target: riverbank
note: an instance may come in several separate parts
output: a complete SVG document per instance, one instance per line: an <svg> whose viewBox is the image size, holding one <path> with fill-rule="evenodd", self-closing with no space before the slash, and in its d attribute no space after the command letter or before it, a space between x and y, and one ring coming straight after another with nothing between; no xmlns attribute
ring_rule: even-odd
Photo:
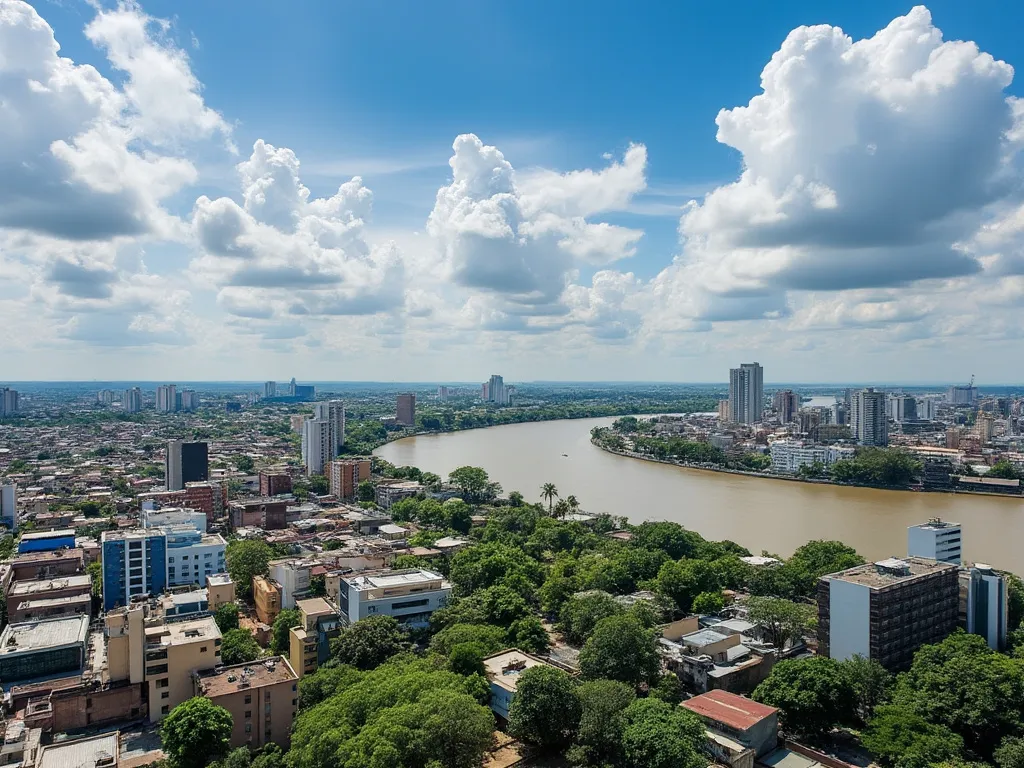
<svg viewBox="0 0 1024 768"><path fill-rule="evenodd" d="M698 464L659 458L647 454L611 448L603 444L595 438L591 438L591 444L605 452L623 457L695 470L753 477L764 479L786 481L814 485L823 485L850 488L862 488L888 491L915 492L971 496L1006 499L1021 499L1021 494L1014 494L956 489L919 488L904 486L882 486L854 483L841 483L825 478L806 478L725 467L711 464Z"/></svg>

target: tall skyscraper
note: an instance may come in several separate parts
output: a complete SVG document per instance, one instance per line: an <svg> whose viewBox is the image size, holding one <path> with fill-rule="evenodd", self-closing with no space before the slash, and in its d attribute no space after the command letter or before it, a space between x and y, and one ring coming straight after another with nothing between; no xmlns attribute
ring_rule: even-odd
<svg viewBox="0 0 1024 768"><path fill-rule="evenodd" d="M0 389L0 417L10 416L15 414L19 408L19 393L13 389L4 387Z"/></svg>
<svg viewBox="0 0 1024 768"><path fill-rule="evenodd" d="M759 423L762 419L764 403L763 386L763 369L758 362L743 364L738 368L730 370L729 395L729 420L736 423L752 424Z"/></svg>
<svg viewBox="0 0 1024 768"><path fill-rule="evenodd" d="M308 418L303 422L302 441L302 459L306 469L307 476L322 474L334 455L332 442L333 438L334 428L330 420L321 418Z"/></svg>
<svg viewBox="0 0 1024 768"><path fill-rule="evenodd" d="M142 391L138 386L130 389L126 389L122 396L122 410L126 413L139 413L142 409Z"/></svg>
<svg viewBox="0 0 1024 768"><path fill-rule="evenodd" d="M901 393L897 393L890 396L888 400L888 417L894 421L899 422L911 421L917 419L917 400L911 396Z"/></svg>
<svg viewBox="0 0 1024 768"><path fill-rule="evenodd" d="M166 490L183 490L188 482L199 482L208 480L209 475L208 452L208 444L204 442L184 442L180 440L170 440L167 444L165 463Z"/></svg>
<svg viewBox="0 0 1024 768"><path fill-rule="evenodd" d="M442 385L438 387L438 396L439 400L444 401L448 399L451 395L450 388L447 386Z"/></svg>
<svg viewBox="0 0 1024 768"><path fill-rule="evenodd" d="M0 485L0 522L13 532L17 526L16 497L16 486L12 484L7 485Z"/></svg>
<svg viewBox="0 0 1024 768"><path fill-rule="evenodd" d="M397 402L396 421L400 424L407 426L415 426L415 408L416 398L415 394L409 393L397 395Z"/></svg>
<svg viewBox="0 0 1024 768"><path fill-rule="evenodd" d="M502 375L492 375L484 386L484 399L490 402L501 405L509 405L510 387L505 386Z"/></svg>
<svg viewBox="0 0 1024 768"><path fill-rule="evenodd" d="M168 413L175 412L178 408L176 385L160 385L156 391L156 411L163 413Z"/></svg>
<svg viewBox="0 0 1024 768"><path fill-rule="evenodd" d="M97 393L97 404L107 405L112 404L114 401L115 394L113 390L103 389Z"/></svg>
<svg viewBox="0 0 1024 768"><path fill-rule="evenodd" d="M272 398L277 396L277 385L275 381L268 381L264 383L263 394L263 398Z"/></svg>
<svg viewBox="0 0 1024 768"><path fill-rule="evenodd" d="M330 441L332 449L327 461L333 460L342 450L345 440L345 413L343 401L336 400L314 403L314 418L328 421L330 426Z"/></svg>
<svg viewBox="0 0 1024 768"><path fill-rule="evenodd" d="M183 389L180 393L180 408L182 411L191 412L197 409L199 402L198 394L195 390L189 389Z"/></svg>
<svg viewBox="0 0 1024 768"><path fill-rule="evenodd" d="M952 386L947 389L946 398L947 402L953 405L972 405L977 399L978 391L976 387L969 386Z"/></svg>
<svg viewBox="0 0 1024 768"><path fill-rule="evenodd" d="M966 606L965 627L968 632L982 636L991 649L998 651L1005 647L1007 638L1008 610L1007 582L1005 577L986 564L978 563L960 572L961 597L962 603L966 591Z"/></svg>
<svg viewBox="0 0 1024 768"><path fill-rule="evenodd" d="M777 412L780 424L787 424L793 421L795 415L799 409L800 403L800 396L790 390L776 391L773 396L773 409Z"/></svg>
<svg viewBox="0 0 1024 768"><path fill-rule="evenodd" d="M888 431L887 400L885 391L868 388L854 393L852 399L850 422L854 438L862 445L873 446L886 446L888 442Z"/></svg>

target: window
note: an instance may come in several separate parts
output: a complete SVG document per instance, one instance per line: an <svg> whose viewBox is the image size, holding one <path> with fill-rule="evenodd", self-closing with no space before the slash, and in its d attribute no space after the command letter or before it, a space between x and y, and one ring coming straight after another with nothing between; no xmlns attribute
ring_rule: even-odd
<svg viewBox="0 0 1024 768"><path fill-rule="evenodd" d="M169 698L169 692L167 691L163 691L165 692L161 692L161 699L165 699Z"/></svg>
<svg viewBox="0 0 1024 768"><path fill-rule="evenodd" d="M252 715L252 711L247 709L244 713L244 718L249 719L251 719Z"/></svg>
<svg viewBox="0 0 1024 768"><path fill-rule="evenodd" d="M251 723L246 723L245 726L245 733L251 733L252 728Z"/></svg>
<svg viewBox="0 0 1024 768"><path fill-rule="evenodd" d="M393 603L391 607L392 610L399 610L428 605L429 599L423 598L425 599L420 599L401 602Z"/></svg>
<svg viewBox="0 0 1024 768"><path fill-rule="evenodd" d="M245 704L251 704L252 699L251 695L246 695L244 701Z"/></svg>
<svg viewBox="0 0 1024 768"><path fill-rule="evenodd" d="M293 692L296 692L297 690L297 684L293 684L292 688Z"/></svg>
<svg viewBox="0 0 1024 768"><path fill-rule="evenodd" d="M169 685L169 680L165 678L166 679L161 679L156 681L156 686L159 690L159 688L167 688Z"/></svg>
<svg viewBox="0 0 1024 768"><path fill-rule="evenodd" d="M265 692L264 700L268 702L271 700L271 694L270 690Z"/></svg>
<svg viewBox="0 0 1024 768"><path fill-rule="evenodd" d="M170 563L174 563L175 561L175 557L173 556L169 556L168 558L168 562Z"/></svg>
<svg viewBox="0 0 1024 768"><path fill-rule="evenodd" d="M265 707L265 714L270 714L271 712L271 704L266 702Z"/></svg>
<svg viewBox="0 0 1024 768"><path fill-rule="evenodd" d="M208 651L208 647L206 646L201 646L200 648L200 652L203 653L209 652Z"/></svg>
<svg viewBox="0 0 1024 768"><path fill-rule="evenodd" d="M292 706L297 706L297 699L292 699Z"/></svg>
<svg viewBox="0 0 1024 768"><path fill-rule="evenodd" d="M161 708L161 715L165 715L169 714L169 705L163 705Z"/></svg>

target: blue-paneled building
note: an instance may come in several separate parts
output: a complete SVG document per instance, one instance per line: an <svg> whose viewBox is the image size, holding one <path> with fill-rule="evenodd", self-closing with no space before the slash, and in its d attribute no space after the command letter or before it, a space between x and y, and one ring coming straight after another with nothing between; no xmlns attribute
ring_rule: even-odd
<svg viewBox="0 0 1024 768"><path fill-rule="evenodd" d="M160 594L167 586L167 537L165 531L158 529L133 529L122 531L106 531L102 536L103 592L104 611L128 604L134 596Z"/></svg>
<svg viewBox="0 0 1024 768"><path fill-rule="evenodd" d="M53 551L64 548L73 549L76 545L74 529L62 529L58 530L27 533L23 534L18 546L19 554L30 552Z"/></svg>

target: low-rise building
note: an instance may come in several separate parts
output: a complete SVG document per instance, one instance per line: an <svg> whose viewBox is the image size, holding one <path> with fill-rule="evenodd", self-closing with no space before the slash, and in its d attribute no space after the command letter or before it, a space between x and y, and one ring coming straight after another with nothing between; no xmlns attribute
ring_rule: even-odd
<svg viewBox="0 0 1024 768"><path fill-rule="evenodd" d="M73 529L58 529L54 530L24 533L18 543L18 550L19 554L34 552L53 551L61 549L73 549L75 545L75 533Z"/></svg>
<svg viewBox="0 0 1024 768"><path fill-rule="evenodd" d="M198 618L145 628L145 679L148 687L149 713L151 723L159 721L178 705L194 695L192 683L192 674L197 671L211 669L220 664L221 634L212 616Z"/></svg>
<svg viewBox="0 0 1024 768"><path fill-rule="evenodd" d="M206 577L226 571L226 541L221 535L202 533L188 525L161 528L166 533L167 551L167 584L171 587L205 583Z"/></svg>
<svg viewBox="0 0 1024 768"><path fill-rule="evenodd" d="M60 741L41 747L34 768L114 768L120 764L119 735L116 731L86 737Z"/></svg>
<svg viewBox="0 0 1024 768"><path fill-rule="evenodd" d="M345 577L341 578L338 601L342 619L349 624L371 615L387 615L412 626L426 626L432 612L446 605L451 593L451 585L440 573L419 569L406 569Z"/></svg>
<svg viewBox="0 0 1024 768"><path fill-rule="evenodd" d="M79 549L65 549L49 552L35 552L20 554L8 562L11 570L11 577L13 581L40 579L45 579L82 573L85 571L84 552Z"/></svg>
<svg viewBox="0 0 1024 768"><path fill-rule="evenodd" d="M225 573L221 573L206 576L206 586L208 597L210 610L215 611L222 605L235 602L236 597L235 592L235 586L229 574Z"/></svg>
<svg viewBox="0 0 1024 768"><path fill-rule="evenodd" d="M281 604L281 591L279 586L271 580L262 576L253 577L252 592L256 611L259 621L269 626L273 625L275 619L282 609Z"/></svg>
<svg viewBox="0 0 1024 768"><path fill-rule="evenodd" d="M85 593L74 596L31 598L15 602L8 601L8 620L13 623L53 618L59 618L80 615L91 616L91 594Z"/></svg>
<svg viewBox="0 0 1024 768"><path fill-rule="evenodd" d="M493 713L506 722L515 697L519 676L527 669L540 666L554 666L545 660L517 649L508 649L487 657L483 661L486 675L490 684L491 695L490 706Z"/></svg>
<svg viewBox="0 0 1024 768"><path fill-rule="evenodd" d="M379 483L376 488L376 504L386 510L390 508L392 504L402 499L414 497L426 491L426 487L422 484L414 481L396 481L398 482Z"/></svg>
<svg viewBox="0 0 1024 768"><path fill-rule="evenodd" d="M291 666L298 676L302 677L313 672L330 657L329 641L340 631L340 619L337 609L322 597L297 601L297 607L300 612L300 624L290 629L289 648L289 658Z"/></svg>
<svg viewBox="0 0 1024 768"><path fill-rule="evenodd" d="M6 683L57 674L63 672L79 672L85 663L89 624L88 616L70 617L9 624L0 635L0 681Z"/></svg>
<svg viewBox="0 0 1024 768"><path fill-rule="evenodd" d="M229 504L229 519L232 530L244 527L257 527L266 530L278 530L286 528L286 522L288 501L269 498L261 498L234 501Z"/></svg>
<svg viewBox="0 0 1024 768"><path fill-rule="evenodd" d="M699 716L705 723L707 740L705 746L707 753L721 763L736 766L745 764L752 765L755 758L764 756L774 751L778 745L778 710L774 708L725 691L714 690L682 702L681 706Z"/></svg>
<svg viewBox="0 0 1024 768"><path fill-rule="evenodd" d="M217 670L200 671L193 675L193 695L204 696L214 704L227 710L232 717L231 747L247 747L254 751L272 742L287 750L292 725L297 709L297 676L285 658L278 656L251 663L224 667Z"/></svg>
<svg viewBox="0 0 1024 768"><path fill-rule="evenodd" d="M280 606L282 610L293 610L296 606L296 601L307 596L310 588L312 570L318 563L310 558L285 558L269 561L269 578L278 585L280 593Z"/></svg>
<svg viewBox="0 0 1024 768"><path fill-rule="evenodd" d="M33 602L59 600L63 598L76 598L85 597L90 599L86 602L84 612L86 616L91 615L91 600L92 580L89 574L77 574L49 579L17 581L11 585L7 597L9 619L12 623L22 620L44 618L38 611L42 607L37 605L35 615L31 615L34 609L22 604ZM50 608L57 607L57 603L46 602ZM67 612L72 614L80 612L72 608Z"/></svg>
<svg viewBox="0 0 1024 768"><path fill-rule="evenodd" d="M260 497L271 497L284 494L288 494L292 492L293 486L291 476L284 472L261 471L259 474Z"/></svg>

